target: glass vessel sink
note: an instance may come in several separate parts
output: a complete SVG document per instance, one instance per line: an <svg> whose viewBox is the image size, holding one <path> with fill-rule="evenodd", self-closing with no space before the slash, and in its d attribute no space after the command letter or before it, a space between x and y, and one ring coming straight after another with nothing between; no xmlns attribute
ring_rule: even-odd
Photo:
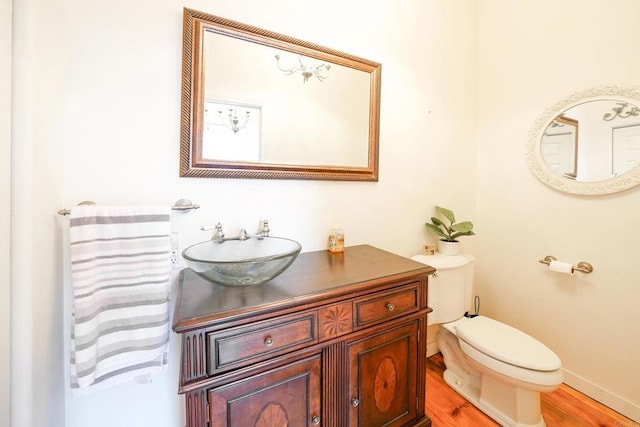
<svg viewBox="0 0 640 427"><path fill-rule="evenodd" d="M263 284L279 275L291 265L301 251L301 245L296 241L284 238L272 237L253 237L246 240L227 240L221 243L215 240L202 242L188 247L182 253L186 263L192 270L202 277L213 282L229 286L247 286Z"/></svg>

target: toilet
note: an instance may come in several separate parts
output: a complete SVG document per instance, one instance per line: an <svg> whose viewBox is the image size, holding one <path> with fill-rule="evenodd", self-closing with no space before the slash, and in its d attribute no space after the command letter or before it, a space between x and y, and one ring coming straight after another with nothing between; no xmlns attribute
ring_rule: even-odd
<svg viewBox="0 0 640 427"><path fill-rule="evenodd" d="M474 257L467 255L447 255L437 254L432 256L416 255L411 259L435 267L436 271L429 279L428 304L434 311L428 315L428 325L440 325L436 341L445 363L444 379L447 384L485 413L503 426L514 427L546 427L540 408L540 392L552 392L562 383L563 375L560 358L543 343L515 328L485 316L469 314L472 297L473 269Z"/></svg>

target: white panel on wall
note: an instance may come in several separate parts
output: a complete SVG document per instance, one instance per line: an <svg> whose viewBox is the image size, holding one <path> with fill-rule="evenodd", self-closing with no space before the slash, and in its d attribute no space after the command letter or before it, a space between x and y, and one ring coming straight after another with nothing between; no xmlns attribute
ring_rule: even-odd
<svg viewBox="0 0 640 427"><path fill-rule="evenodd" d="M10 192L11 152L10 148L11 134L11 29L11 14L12 4L11 0L0 0L0 7L0 69L0 162L0 206L3 206L0 210L0 425L8 426L10 418L10 320L11 310L10 303L11 299L10 284L10 215L11 201Z"/></svg>

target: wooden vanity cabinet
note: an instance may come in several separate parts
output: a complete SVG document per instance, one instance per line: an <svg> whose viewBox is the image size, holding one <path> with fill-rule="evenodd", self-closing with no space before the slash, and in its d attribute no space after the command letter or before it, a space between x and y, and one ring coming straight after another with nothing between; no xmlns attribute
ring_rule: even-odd
<svg viewBox="0 0 640 427"><path fill-rule="evenodd" d="M399 426L410 425L416 418L419 401L417 394L416 374L418 370L416 354L419 328L416 321L397 328L353 343L348 344L349 364L349 373L348 377L351 402L349 426Z"/></svg>
<svg viewBox="0 0 640 427"><path fill-rule="evenodd" d="M321 372L320 356L316 356L291 363L279 368L235 382L208 390L209 416L211 427L244 426L268 427L273 426L303 426L320 424L321 408L320 402L321 386L320 380Z"/></svg>
<svg viewBox="0 0 640 427"><path fill-rule="evenodd" d="M368 427L430 426L431 422L425 414L426 335L427 297L427 280L433 268L367 245L346 248L344 253L332 254L327 251L303 253L286 272L261 287L225 287L205 281L188 268L181 272L173 328L182 338L182 353L179 392L185 395L187 427L363 426Z"/></svg>

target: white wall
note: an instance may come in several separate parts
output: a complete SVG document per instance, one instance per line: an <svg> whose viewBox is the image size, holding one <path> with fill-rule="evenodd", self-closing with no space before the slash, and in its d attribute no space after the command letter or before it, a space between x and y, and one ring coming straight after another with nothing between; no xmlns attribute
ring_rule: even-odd
<svg viewBox="0 0 640 427"><path fill-rule="evenodd" d="M10 301L11 296L10 284L10 193L11 151L10 147L11 135L11 27L11 0L0 0L0 7L0 69L0 425L8 426L10 422L10 321L11 308Z"/></svg>
<svg viewBox="0 0 640 427"><path fill-rule="evenodd" d="M474 209L475 147L476 1L404 0L373 5L367 0L342 1L328 0L309 9L296 0L216 0L108 2L71 0L16 0L14 47L20 48L13 85L20 102L15 106L13 122L20 130L14 137L14 189L27 190L14 200L14 211L21 214L15 225L12 289L17 293L11 308L17 314L11 327L15 336L25 337L12 351L22 359L13 379L21 384L12 392L20 401L13 407L16 417L13 426L180 426L183 403L177 392L177 338L173 336L170 372L145 385L126 385L82 398L70 396L66 382L67 340L69 325L69 277L63 265L66 219L55 215L56 210L89 199L102 204L143 203L169 203L186 196L203 206L196 212L174 215L173 228L179 232L182 246L211 237L198 227L220 220L231 235L241 227L254 228L260 218L269 218L273 234L298 239L306 251L324 249L328 228L335 224L344 227L348 245L367 243L404 255L416 254L426 240L434 241L423 226L436 203L453 208L463 217L471 217ZM383 64L380 141L380 181L376 183L204 179L178 178L182 7L186 6L373 59Z"/></svg>
<svg viewBox="0 0 640 427"><path fill-rule="evenodd" d="M640 57L638 53L640 3L635 0L617 0L610 2L531 0L514 2L510 0L479 1L479 31L477 205L476 272L484 313L512 324L536 336L558 353L568 373L567 382L640 422L640 372L637 368L640 357L639 323L640 278L637 268L637 255L640 251L640 230L637 225L640 190L634 189L614 195L591 197L562 194L542 184L527 169L525 147L530 127L543 111L571 94L593 86L612 84L640 85ZM568 277L550 273L538 260L549 254L570 262L587 261L594 265L593 274Z"/></svg>
<svg viewBox="0 0 640 427"><path fill-rule="evenodd" d="M55 220L55 210L60 204L62 193L62 100L64 89L61 77L64 72L61 19L64 13L64 4L56 4L38 0L13 1L13 53L12 74L11 215L11 418L12 426L44 426L57 425L64 416L64 395L60 386L63 379L62 363L67 359L62 352L62 305L63 285L61 281L60 232Z"/></svg>
<svg viewBox="0 0 640 427"><path fill-rule="evenodd" d="M559 353L569 373L568 381L637 419L640 347L637 337L639 291L633 256L640 248L640 232L633 228L639 190L598 197L569 196L545 187L527 169L523 153L530 125L542 111L569 94L594 85L623 83L639 85L640 59L635 55L640 4L633 0L617 0L604 4L574 0L482 1L402 0L373 5L365 0L327 1L310 10L294 0L181 0L140 1L14 0L12 137L11 314L12 348L12 426L45 426L180 425L182 401L177 392L177 339L173 336L171 371L150 384L124 386L83 398L68 395L66 371L70 283L62 260L66 219L55 215L56 210L89 199L102 203L169 203L186 196L203 206L196 212L173 215L182 246L210 237L198 227L219 219L231 235L241 227L255 227L259 218L269 218L275 234L296 238L307 252L324 248L327 228L337 223L345 229L348 244L369 243L406 256L418 252L425 241L433 239L422 226L437 203L454 209L460 218L473 219L478 235L462 243L476 258L477 278L483 313L511 323L539 338ZM179 111L182 9L187 6L359 55L382 63L380 183L192 179L178 178ZM551 275L537 260L548 254L569 261L589 261L596 267L592 275L572 278ZM0 201L10 198L6 187L0 190ZM10 151L2 144L0 157Z"/></svg>

